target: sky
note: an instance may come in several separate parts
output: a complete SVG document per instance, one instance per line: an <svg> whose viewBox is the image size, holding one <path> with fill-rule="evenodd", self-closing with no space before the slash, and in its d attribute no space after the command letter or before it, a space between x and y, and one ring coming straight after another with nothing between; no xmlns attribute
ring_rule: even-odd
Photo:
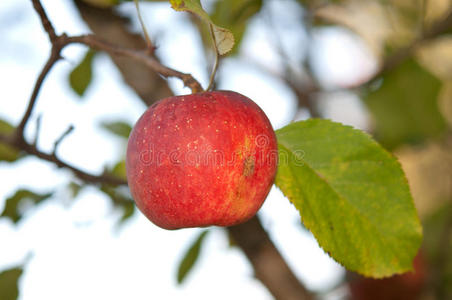
<svg viewBox="0 0 452 300"><path fill-rule="evenodd" d="M271 295L253 276L253 270L244 256L238 249L230 247L224 229L213 228L207 237L198 263L183 285L176 285L177 266L183 254L200 229L169 231L156 227L138 211L124 225L118 226L119 212L114 210L109 199L93 187L86 187L74 201L65 189L72 176L68 170L58 170L55 166L32 157L28 157L12 164L0 163L0 212L5 200L19 188L27 188L37 192L56 191L51 199L27 212L25 217L17 226L5 219L0 219L0 270L25 263L25 271L20 281L20 299L112 299L271 299ZM101 173L105 165L113 165L125 152L125 142L100 128L101 121L121 119L133 124L146 109L130 88L122 84L120 75L106 55L96 56L93 81L82 100L70 89L67 78L70 71L84 55L85 47L71 46L64 50L64 60L58 63L47 78L41 91L35 111L27 127L26 135L29 140L35 137L37 115L43 115L38 145L42 151L51 151L55 140L72 124L76 128L60 145L58 152L60 158L88 172ZM0 8L0 118L17 125L26 107L34 83L49 53L49 43L29 0L1 0ZM277 189L273 188L259 213L267 230L297 276L311 289L321 289L338 284L344 270L321 250L312 235L302 228L297 211ZM158 54L167 65L184 72L192 73L205 87L208 78L206 61L198 47L199 38L184 14L172 11L167 3L142 4L143 17L152 37L158 38ZM375 69L375 61L359 40L347 31L330 28L316 32L314 39L314 67L327 87L346 85ZM261 71L245 61L226 59L220 71L224 79L219 88L234 90L251 98L266 112L275 129L282 127L293 117L295 98L289 89L276 79L263 75ZM341 91L323 95L319 101L327 117L365 129L367 125L367 116L356 95ZM262 20L256 19L250 25L250 32L243 43L244 55L256 59L270 67L277 67L279 59L270 43L269 33L262 30ZM47 1L42 1L58 33L81 34L89 31L75 12L72 1ZM300 12L292 10L290 0L273 1L274 8L286 11L288 15L285 21L298 20ZM176 78L169 82L177 94L189 93ZM284 34L280 30L281 41L289 46L294 42L290 32ZM120 7L125 12L134 11L133 3ZM307 49L288 54L293 58ZM285 29L283 22L274 28ZM179 52L180 45L184 45L184 52Z"/></svg>

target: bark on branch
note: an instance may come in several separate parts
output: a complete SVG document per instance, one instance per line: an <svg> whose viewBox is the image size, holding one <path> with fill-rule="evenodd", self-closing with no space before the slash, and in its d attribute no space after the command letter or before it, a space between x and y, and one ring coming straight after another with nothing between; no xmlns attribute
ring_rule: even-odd
<svg viewBox="0 0 452 300"><path fill-rule="evenodd" d="M247 222L242 224L227 228L234 240L244 252L253 267L256 276L268 289L277 300L304 300L313 299L309 292L300 282L295 276L269 237L257 215Z"/></svg>

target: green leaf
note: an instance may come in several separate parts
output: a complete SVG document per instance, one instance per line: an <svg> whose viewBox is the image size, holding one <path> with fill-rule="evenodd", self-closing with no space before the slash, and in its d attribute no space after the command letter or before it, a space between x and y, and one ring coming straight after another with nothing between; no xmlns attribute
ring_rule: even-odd
<svg viewBox="0 0 452 300"><path fill-rule="evenodd" d="M80 96L83 96L92 79L92 65L94 56L96 52L90 49L86 54L82 61L73 69L69 75L69 80L71 88Z"/></svg>
<svg viewBox="0 0 452 300"><path fill-rule="evenodd" d="M411 270L413 259L417 253L422 239L422 229L405 176L397 160L363 132L328 120L313 119L291 124L277 131L280 161L276 180L276 184L295 206L300 213L303 223L314 235L321 247L337 261L348 269L365 275L379 278Z"/></svg>
<svg viewBox="0 0 452 300"><path fill-rule="evenodd" d="M229 29L232 33L234 37L236 46L235 50L237 50L246 30L247 22L248 24L249 19L259 12L262 7L262 0L232 0L228 1L217 1L215 4L212 15L212 20L217 24L221 26ZM234 53L234 49L232 50ZM207 40L206 38L203 39Z"/></svg>
<svg viewBox="0 0 452 300"><path fill-rule="evenodd" d="M195 264L199 256L201 250L202 244L206 236L209 231L204 229L199 235L194 242L188 249L179 265L177 276L177 283L182 284L188 274Z"/></svg>
<svg viewBox="0 0 452 300"><path fill-rule="evenodd" d="M200 17L201 19L209 24L209 26L212 26L215 38L215 42L220 55L224 55L232 49L234 45L234 37L231 31L227 29L217 26L214 24L209 16L203 9L201 5L200 0L170 0L171 5L174 10L179 11L185 11L190 12Z"/></svg>
<svg viewBox="0 0 452 300"><path fill-rule="evenodd" d="M388 149L393 149L402 144L408 143L412 144L421 142L428 138L435 137L444 132L446 128L446 123L438 108L438 97L441 86L441 82L426 70L421 67L415 60L411 59L390 71L382 78L383 82L379 88L368 93L365 97L364 101L368 107L374 118L376 127L376 138Z"/></svg>
<svg viewBox="0 0 452 300"><path fill-rule="evenodd" d="M16 149L5 144L0 143L0 161L6 161L11 162L15 161L21 157L20 152ZM0 119L0 134L7 135L9 135L13 133L15 129L12 125L5 121Z"/></svg>
<svg viewBox="0 0 452 300"><path fill-rule="evenodd" d="M21 276L23 272L23 268L18 267L6 270L5 270L0 273L0 300L17 300L19 293L18 285L18 281Z"/></svg>
<svg viewBox="0 0 452 300"><path fill-rule="evenodd" d="M38 204L53 195L52 193L42 194L38 194L24 189L20 189L12 196L6 199L6 203L3 211L0 217L6 217L10 219L16 224L23 216L26 212L28 210L34 205Z"/></svg>
<svg viewBox="0 0 452 300"><path fill-rule="evenodd" d="M125 122L121 121L116 121L118 122L103 122L101 125L103 128L116 135L127 139L132 129L131 125Z"/></svg>

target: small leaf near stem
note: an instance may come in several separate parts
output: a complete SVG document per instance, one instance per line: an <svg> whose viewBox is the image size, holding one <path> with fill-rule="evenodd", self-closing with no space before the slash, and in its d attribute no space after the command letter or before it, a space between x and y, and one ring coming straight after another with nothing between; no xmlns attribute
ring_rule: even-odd
<svg viewBox="0 0 452 300"><path fill-rule="evenodd" d="M209 24L209 28L211 35L211 36L213 43L215 54L215 59L213 69L210 77L209 84L206 90L208 91L211 90L214 84L214 81L218 66L219 60L219 55L220 55L218 50L216 38L214 33L214 29L212 24Z"/></svg>
<svg viewBox="0 0 452 300"><path fill-rule="evenodd" d="M218 65L219 56L227 53L233 49L234 43L234 37L231 31L225 28L220 27L213 23L210 17L207 13L202 7L200 0L170 0L171 6L174 10L179 11L184 11L192 13L196 15L209 25L209 30L214 44L215 54L215 62L213 71L211 75L209 84L206 90L210 90L212 88L215 75Z"/></svg>
<svg viewBox="0 0 452 300"><path fill-rule="evenodd" d="M151 55L154 51L154 47L152 42L146 29L146 27L142 18L139 5L139 0L134 0L135 5L137 12L138 18L143 31L144 37L146 41L148 53L149 52Z"/></svg>
<svg viewBox="0 0 452 300"><path fill-rule="evenodd" d="M227 29L218 26L213 23L210 17L204 10L201 5L200 0L170 0L171 5L174 10L179 11L186 11L194 14L201 18L201 19L213 27L213 33L215 36L215 40L219 54L223 55L232 50L234 43L234 37L231 31Z"/></svg>

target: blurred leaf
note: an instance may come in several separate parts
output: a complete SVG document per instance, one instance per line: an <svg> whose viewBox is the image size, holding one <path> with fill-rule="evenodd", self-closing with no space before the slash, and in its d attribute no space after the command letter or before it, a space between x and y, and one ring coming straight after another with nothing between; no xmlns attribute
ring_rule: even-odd
<svg viewBox="0 0 452 300"><path fill-rule="evenodd" d="M321 247L337 261L350 270L369 276L379 278L411 270L413 259L417 253L422 239L422 228L418 218L405 176L397 160L363 132L328 120L313 119L294 123L277 130L280 162L275 183L297 208L304 224L314 235Z"/></svg>
<svg viewBox="0 0 452 300"><path fill-rule="evenodd" d="M69 75L69 80L71 88L80 96L83 96L92 79L92 65L94 56L96 52L90 49L86 54L82 61L73 69Z"/></svg>
<svg viewBox="0 0 452 300"><path fill-rule="evenodd" d="M15 129L12 125L5 121L0 119L0 133L5 134L9 134L13 133Z"/></svg>
<svg viewBox="0 0 452 300"><path fill-rule="evenodd" d="M127 179L126 175L126 171L125 160L121 160L114 166L111 172L111 174L116 176L117 177L125 179Z"/></svg>
<svg viewBox="0 0 452 300"><path fill-rule="evenodd" d="M52 193L42 194L38 194L24 189L20 189L12 196L6 199L6 203L3 211L0 217L6 217L10 219L16 224L23 216L28 209L33 206L39 203L52 196Z"/></svg>
<svg viewBox="0 0 452 300"><path fill-rule="evenodd" d="M239 247L238 246L238 245L233 236L232 235L228 229L226 232L228 239L228 244L229 248Z"/></svg>
<svg viewBox="0 0 452 300"><path fill-rule="evenodd" d="M131 132L132 128L128 123L122 121L119 121L115 122L103 122L101 125L103 128L116 135L127 139Z"/></svg>
<svg viewBox="0 0 452 300"><path fill-rule="evenodd" d="M122 206L122 211L123 213L120 220L119 219L119 224L122 224L131 217L132 217L135 211L135 206L133 202L127 202L129 203L124 203L120 206Z"/></svg>
<svg viewBox="0 0 452 300"><path fill-rule="evenodd" d="M190 12L198 16L205 22L212 26L214 32L215 40L218 51L220 55L224 55L232 49L234 45L234 37L230 30L215 25L212 21L208 14L204 11L201 5L200 0L170 0L171 5L174 10L179 11L185 11Z"/></svg>
<svg viewBox="0 0 452 300"><path fill-rule="evenodd" d="M18 281L21 276L23 272L23 268L18 267L6 270L5 270L0 273L0 300L17 300L19 293L18 285Z"/></svg>
<svg viewBox="0 0 452 300"><path fill-rule="evenodd" d="M317 7L321 5L325 5L328 3L335 3L346 2L343 0L305 0L297 0L297 2L298 2L304 6L313 7Z"/></svg>
<svg viewBox="0 0 452 300"><path fill-rule="evenodd" d="M16 160L21 156L19 151L16 149L7 145L3 144L0 143L0 161L5 161L12 162ZM15 129L12 125L5 121L0 119L0 133L4 135L8 135L13 133Z"/></svg>
<svg viewBox="0 0 452 300"><path fill-rule="evenodd" d="M374 117L376 125L376 138L388 149L393 149L402 144L409 143L418 143L422 142L426 139L440 135L446 128L446 123L438 108L438 97L441 86L441 82L435 77L424 69L415 61L411 59L403 63L383 76L383 82L380 87L375 90L370 90L365 97L364 101Z"/></svg>
<svg viewBox="0 0 452 300"><path fill-rule="evenodd" d="M119 4L120 0L81 0L84 2L88 4L93 6L102 8L106 8Z"/></svg>
<svg viewBox="0 0 452 300"><path fill-rule="evenodd" d="M235 38L235 47L233 51L237 51L239 45L244 35L249 19L259 12L262 6L262 0L232 0L228 1L216 1L212 15L212 20L217 24L230 30ZM205 42L209 41L209 36L204 38Z"/></svg>
<svg viewBox="0 0 452 300"><path fill-rule="evenodd" d="M124 223L128 219L132 216L135 210L135 205L133 200L129 194L125 191L129 191L123 187L113 187L105 184L101 186L100 190L110 197L115 208L120 209L122 213L122 215L119 221L120 224Z"/></svg>
<svg viewBox="0 0 452 300"><path fill-rule="evenodd" d="M76 198L83 187L83 186L74 182L70 182L68 186L69 189L71 193L72 198Z"/></svg>
<svg viewBox="0 0 452 300"><path fill-rule="evenodd" d="M180 285L184 281L187 275L195 264L199 256L201 250L202 244L206 236L209 231L204 229L199 235L192 245L188 249L179 265L177 277L177 281Z"/></svg>
<svg viewBox="0 0 452 300"><path fill-rule="evenodd" d="M100 190L110 197L115 208L120 210L122 214L118 225L121 225L131 217L132 217L135 211L135 204L129 192L128 188L122 187L115 187L103 184ZM127 179L126 177L125 160L121 160L111 169L107 168L106 172L117 177Z"/></svg>

